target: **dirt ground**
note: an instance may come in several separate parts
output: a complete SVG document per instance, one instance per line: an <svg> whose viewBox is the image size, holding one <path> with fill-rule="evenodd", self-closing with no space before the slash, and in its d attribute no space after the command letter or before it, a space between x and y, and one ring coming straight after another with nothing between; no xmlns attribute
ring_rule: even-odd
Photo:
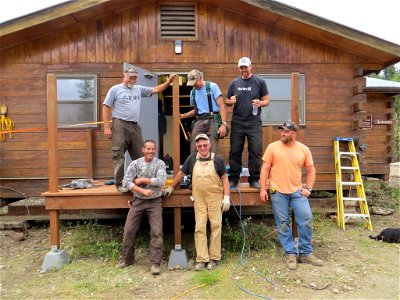
<svg viewBox="0 0 400 300"><path fill-rule="evenodd" d="M159 276L150 275L147 260L147 252L139 250L136 256L137 262L127 269L120 270L114 269L115 261L89 257L81 257L57 271L40 272L44 257L49 250L49 229L46 225L30 227L25 241L14 241L15 231L9 230L0 230L0 272L1 278L0 299L165 299L357 299L400 299L399 274L400 244L389 244L372 240L367 237L371 232L356 224L347 226L346 231L340 230L333 221L328 218L315 223L314 246L316 255L325 261L323 267L300 264L296 270L291 271L286 268L282 250L278 245L276 251L264 252L252 252L246 262L240 263L240 253L225 258L215 271L203 271L205 275L215 272L216 278L213 282L201 281L201 272L193 271L193 258L189 257L190 270L182 270L168 271L166 261ZM400 212L387 216L371 216L374 229L372 234L376 235L382 229L388 227L400 227ZM63 232L62 240L68 240L69 232Z"/></svg>

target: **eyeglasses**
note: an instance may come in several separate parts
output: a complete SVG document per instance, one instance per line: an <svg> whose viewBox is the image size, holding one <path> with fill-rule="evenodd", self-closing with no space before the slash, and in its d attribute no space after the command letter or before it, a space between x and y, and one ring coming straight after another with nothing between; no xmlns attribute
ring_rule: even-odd
<svg viewBox="0 0 400 300"><path fill-rule="evenodd" d="M196 145L197 148L206 148L210 145L208 144L199 144L201 145Z"/></svg>

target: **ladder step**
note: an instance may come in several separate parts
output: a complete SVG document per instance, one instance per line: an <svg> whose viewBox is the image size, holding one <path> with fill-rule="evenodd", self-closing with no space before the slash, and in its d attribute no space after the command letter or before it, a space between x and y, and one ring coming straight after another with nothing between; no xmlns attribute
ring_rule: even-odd
<svg viewBox="0 0 400 300"><path fill-rule="evenodd" d="M349 138L339 137L335 137L334 140L339 141L344 141L349 142L353 141L353 138Z"/></svg>
<svg viewBox="0 0 400 300"><path fill-rule="evenodd" d="M358 170L358 167L341 167L342 170Z"/></svg>
<svg viewBox="0 0 400 300"><path fill-rule="evenodd" d="M341 155L356 156L357 154L357 152L340 152L337 154Z"/></svg>
<svg viewBox="0 0 400 300"><path fill-rule="evenodd" d="M363 184L360 182L342 182L342 185L349 186L358 186Z"/></svg>
<svg viewBox="0 0 400 300"><path fill-rule="evenodd" d="M344 213L345 218L346 217L353 218L366 218L370 216L368 214L364 214L350 213Z"/></svg>
<svg viewBox="0 0 400 300"><path fill-rule="evenodd" d="M365 198L349 197L343 197L343 200L348 201L366 201L366 200Z"/></svg>

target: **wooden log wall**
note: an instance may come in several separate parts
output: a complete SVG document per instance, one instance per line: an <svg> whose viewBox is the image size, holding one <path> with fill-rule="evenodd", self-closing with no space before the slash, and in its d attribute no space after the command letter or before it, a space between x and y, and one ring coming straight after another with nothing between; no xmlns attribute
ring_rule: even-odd
<svg viewBox="0 0 400 300"><path fill-rule="evenodd" d="M214 3L203 1L198 2L198 39L193 41L183 41L183 52L179 55L174 54L174 40L160 39L158 29L159 19L158 2L152 1L146 4L68 27L61 31L47 35L0 52L1 64L0 85L0 98L9 108L9 115L13 120L16 128L46 128L46 74L51 73L99 73L99 87L98 112L101 120L102 102L109 88L114 84L121 82L122 74L122 62L127 61L154 72L186 72L194 67L204 72L206 80L216 81L225 96L230 81L238 75L237 60L244 55L252 59L254 73L267 74L288 74L295 72L305 74L306 108L306 127L301 131L300 139L312 149L318 174L316 188L334 190L333 136L353 136L353 102L354 70L357 65L370 70L377 67L372 61L334 48L272 26L268 20L248 18L248 15L234 13ZM5 180L33 178L44 181L48 176L47 155L47 130L37 130L32 132L14 133L13 138L1 143L1 178ZM87 147L85 130L61 129L59 135L60 177L84 177L87 173ZM92 169L95 178L112 177L112 165L109 141L104 138L101 126L92 131L93 163ZM386 149L381 140L371 137L368 155L372 160L377 159L377 166L384 161L379 158L386 155ZM264 146L278 138L277 128L264 127ZM228 162L229 138L220 141L220 149L224 159ZM229 121L232 109L228 109ZM244 152L244 163L248 152Z"/></svg>

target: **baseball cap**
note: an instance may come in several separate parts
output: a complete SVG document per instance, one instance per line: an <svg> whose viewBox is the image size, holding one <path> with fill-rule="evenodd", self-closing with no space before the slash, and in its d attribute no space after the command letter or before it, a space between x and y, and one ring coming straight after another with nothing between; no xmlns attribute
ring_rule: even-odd
<svg viewBox="0 0 400 300"><path fill-rule="evenodd" d="M298 130L298 126L293 122L292 121L288 121L286 122L281 126L279 126L279 129L289 130L293 131L297 131Z"/></svg>
<svg viewBox="0 0 400 300"><path fill-rule="evenodd" d="M243 66L247 66L247 67L251 65L252 64L250 59L247 57L243 57L239 59L238 63L238 67Z"/></svg>
<svg viewBox="0 0 400 300"><path fill-rule="evenodd" d="M205 134L198 134L195 139L195 143L196 142L200 139L204 139L209 141L209 137Z"/></svg>
<svg viewBox="0 0 400 300"><path fill-rule="evenodd" d="M129 64L124 64L124 73L128 75L129 76L138 76L138 74L137 69L133 66Z"/></svg>
<svg viewBox="0 0 400 300"><path fill-rule="evenodd" d="M201 71L194 69L189 72L187 77L187 81L186 85L189 86L193 86L197 79L202 77Z"/></svg>

